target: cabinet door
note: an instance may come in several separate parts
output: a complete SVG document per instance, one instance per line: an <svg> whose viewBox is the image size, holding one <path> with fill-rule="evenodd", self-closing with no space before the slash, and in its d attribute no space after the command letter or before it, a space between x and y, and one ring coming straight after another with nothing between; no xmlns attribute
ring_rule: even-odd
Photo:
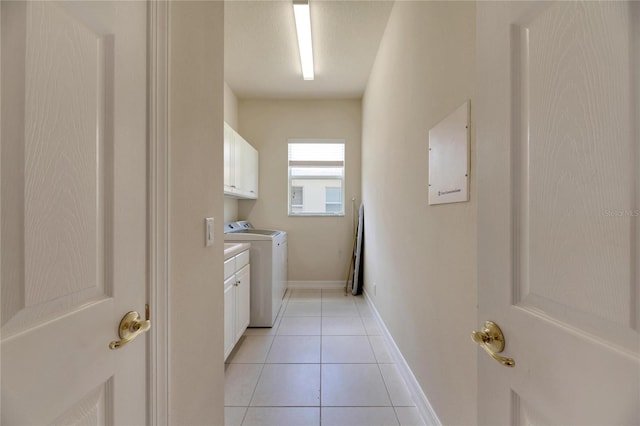
<svg viewBox="0 0 640 426"><path fill-rule="evenodd" d="M246 265L236 273L236 278L238 285L236 288L237 311L236 334L236 341L240 338L249 324L250 318L250 265Z"/></svg>
<svg viewBox="0 0 640 426"><path fill-rule="evenodd" d="M224 123L224 192L233 192L235 174L234 159L235 155L234 138L235 131L226 123Z"/></svg>
<svg viewBox="0 0 640 426"><path fill-rule="evenodd" d="M233 169L235 185L235 192L239 195L244 195L245 191L245 183L244 172L245 168L244 159L246 155L246 146L247 142L236 132L234 130L234 169Z"/></svg>
<svg viewBox="0 0 640 426"><path fill-rule="evenodd" d="M224 358L226 359L229 354L232 350L237 340L235 331L236 327L236 310L237 312L236 303L236 276L232 275L228 279L224 281Z"/></svg>
<svg viewBox="0 0 640 426"><path fill-rule="evenodd" d="M226 123L224 125L224 190L225 194L238 198L246 198L253 199L257 198L258 192L258 152L245 139Z"/></svg>
<svg viewBox="0 0 640 426"><path fill-rule="evenodd" d="M252 146L247 143L245 155L245 185L248 192L248 197L253 198L257 198L258 196L259 164L259 160L258 151Z"/></svg>
<svg viewBox="0 0 640 426"><path fill-rule="evenodd" d="M274 282L277 283L277 295L282 299L286 291L288 284L287 267L288 269L288 249L287 240L282 242L278 243L277 255L276 260L274 266Z"/></svg>

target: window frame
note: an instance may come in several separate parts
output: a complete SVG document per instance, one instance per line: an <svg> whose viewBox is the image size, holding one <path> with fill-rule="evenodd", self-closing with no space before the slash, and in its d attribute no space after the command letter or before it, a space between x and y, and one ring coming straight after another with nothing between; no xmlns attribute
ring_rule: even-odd
<svg viewBox="0 0 640 426"><path fill-rule="evenodd" d="M344 217L346 210L345 203L346 181L346 139L294 138L288 138L287 151L287 190L288 194L287 211L289 217ZM292 187L299 187L300 180L323 180L340 181L341 187L337 186L330 187L341 189L341 202L332 202L332 204L341 204L341 211L337 212L326 212L326 207L324 212L293 212L291 208L299 206L292 204ZM292 144L338 144L342 145L343 161L316 161L312 160L296 161L291 161L289 158ZM320 175L314 176L296 177L292 176L292 168L299 167L314 167L333 167L341 169L341 175L332 175L324 176ZM326 206L326 186L323 195L325 198L322 205ZM292 183L296 181L295 185ZM304 193L304 187L302 186Z"/></svg>

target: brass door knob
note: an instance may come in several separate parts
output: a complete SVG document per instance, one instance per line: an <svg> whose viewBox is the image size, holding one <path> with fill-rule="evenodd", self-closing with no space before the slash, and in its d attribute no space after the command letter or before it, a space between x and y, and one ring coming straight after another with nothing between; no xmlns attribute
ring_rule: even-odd
<svg viewBox="0 0 640 426"><path fill-rule="evenodd" d="M139 313L132 311L128 312L122 319L119 326L119 334L120 340L113 341L109 344L109 348L113 350L118 349L132 341L139 335L149 330L151 326L151 323L149 319L149 312L148 305L146 305L146 320L141 320Z"/></svg>
<svg viewBox="0 0 640 426"><path fill-rule="evenodd" d="M474 331L471 335L472 340L480 345L490 356L501 364L507 367L515 367L515 361L511 358L503 357L496 354L503 352L505 345L505 340L502 332L498 325L491 321L485 321L483 331Z"/></svg>

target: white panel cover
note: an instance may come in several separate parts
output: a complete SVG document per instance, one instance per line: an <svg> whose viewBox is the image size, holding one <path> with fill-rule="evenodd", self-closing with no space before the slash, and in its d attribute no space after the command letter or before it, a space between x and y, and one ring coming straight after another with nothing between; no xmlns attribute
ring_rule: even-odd
<svg viewBox="0 0 640 426"><path fill-rule="evenodd" d="M469 201L468 183L469 161L469 102L466 102L429 131L429 204L438 204Z"/></svg>

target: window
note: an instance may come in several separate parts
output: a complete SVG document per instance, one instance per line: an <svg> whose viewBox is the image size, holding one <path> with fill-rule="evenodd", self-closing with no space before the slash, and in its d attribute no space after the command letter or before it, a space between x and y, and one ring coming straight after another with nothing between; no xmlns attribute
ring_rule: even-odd
<svg viewBox="0 0 640 426"><path fill-rule="evenodd" d="M344 170L345 144L343 140L295 139L289 139L288 154L289 215L295 216L300 215L316 216L335 215L344 215Z"/></svg>
<svg viewBox="0 0 640 426"><path fill-rule="evenodd" d="M333 212L338 212L338 213L342 211L342 189L339 187L325 187L325 211L335 213Z"/></svg>

